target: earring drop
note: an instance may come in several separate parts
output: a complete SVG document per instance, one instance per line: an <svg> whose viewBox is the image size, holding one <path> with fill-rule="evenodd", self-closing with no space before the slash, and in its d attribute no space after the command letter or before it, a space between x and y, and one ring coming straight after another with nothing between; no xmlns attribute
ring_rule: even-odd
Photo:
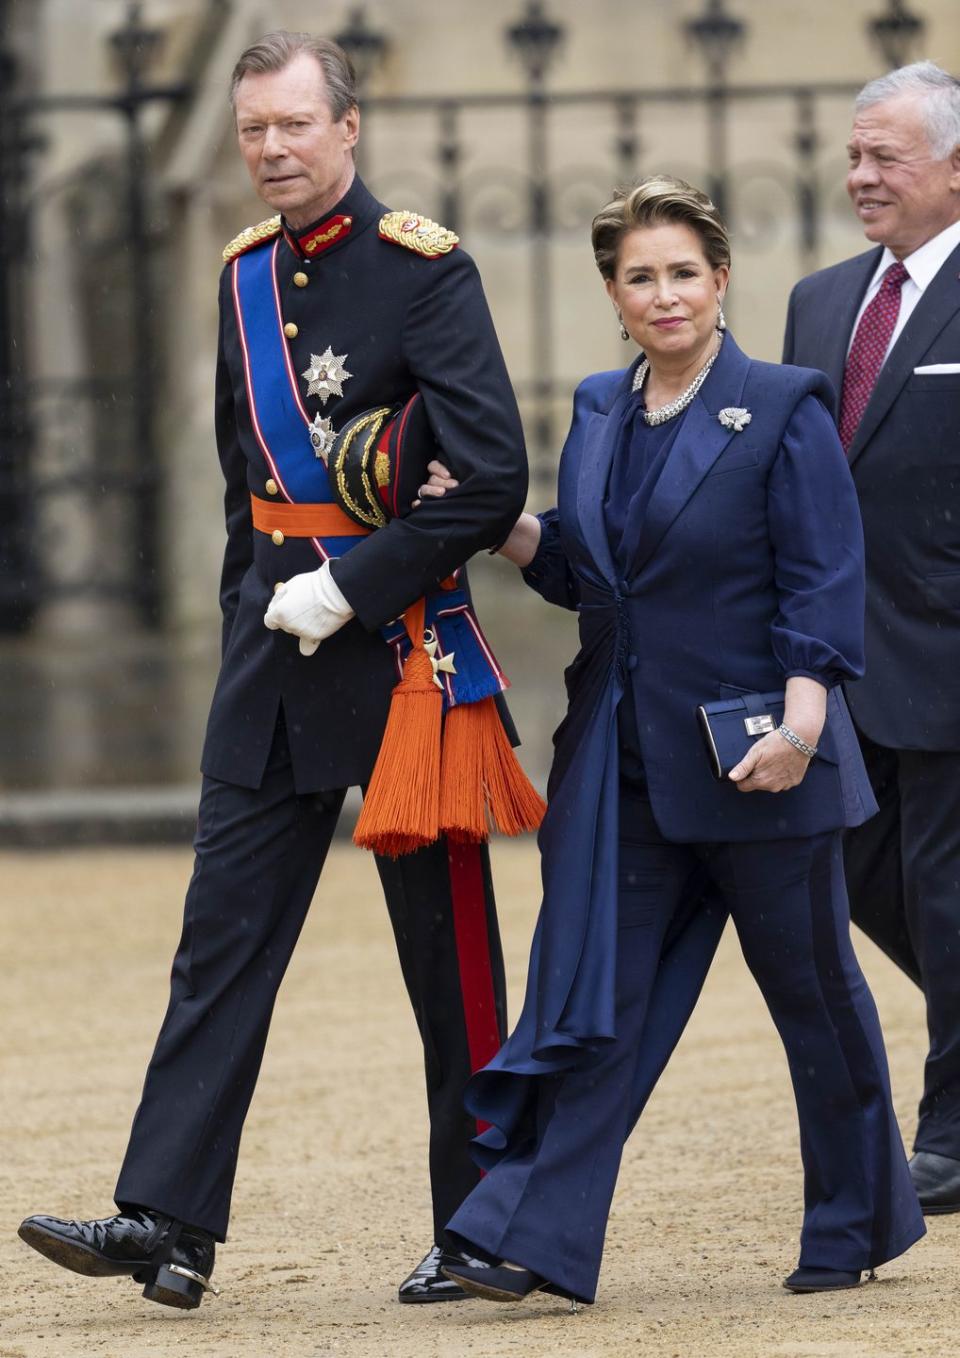
<svg viewBox="0 0 960 1358"><path fill-rule="evenodd" d="M722 299L718 296L718 313L716 325L716 329L721 333L725 331L727 327L726 321L722 305Z"/></svg>
<svg viewBox="0 0 960 1358"><path fill-rule="evenodd" d="M623 322L622 313L618 312L620 338L624 341L629 341L630 336Z"/></svg>

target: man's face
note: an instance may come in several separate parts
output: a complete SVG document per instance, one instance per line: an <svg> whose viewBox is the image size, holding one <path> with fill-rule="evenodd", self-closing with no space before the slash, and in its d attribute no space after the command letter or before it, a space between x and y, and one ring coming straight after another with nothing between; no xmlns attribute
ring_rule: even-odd
<svg viewBox="0 0 960 1358"><path fill-rule="evenodd" d="M274 72L244 75L236 91L235 108L239 145L257 193L273 209L282 213L295 230L304 227L323 215L344 195L354 176L352 152L359 135L359 111L355 107L334 123L328 102L324 75L316 59L308 53L299 53L285 68Z"/></svg>
<svg viewBox="0 0 960 1358"><path fill-rule="evenodd" d="M848 146L849 162L847 189L868 239L888 246L897 258L904 258L960 217L960 149L941 160L933 157L921 115L921 96L903 94L867 108L856 117Z"/></svg>

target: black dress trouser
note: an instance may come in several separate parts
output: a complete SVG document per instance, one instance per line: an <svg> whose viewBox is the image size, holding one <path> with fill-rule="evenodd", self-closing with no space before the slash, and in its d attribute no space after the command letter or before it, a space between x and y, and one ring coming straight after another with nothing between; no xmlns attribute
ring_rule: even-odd
<svg viewBox="0 0 960 1358"><path fill-rule="evenodd" d="M879 807L879 814L844 835L844 858L852 920L923 988L926 1001L929 1042L915 1148L960 1159L960 752L901 750L880 746L858 731L863 757Z"/></svg>
<svg viewBox="0 0 960 1358"><path fill-rule="evenodd" d="M161 1211L225 1239L242 1127L256 1083L276 995L311 903L346 791L296 795L289 750L281 714L261 788L253 791L205 777L201 796L194 871L186 897L183 931L172 969L170 1002L149 1067L115 1194L118 1206L137 1205ZM424 1045L430 1128L430 1166L435 1236L479 1178L467 1147L477 1128L463 1109L462 1090L472 1070L489 1060L502 1041L505 1023L504 976L487 849L440 843L397 860L376 859L404 976Z"/></svg>

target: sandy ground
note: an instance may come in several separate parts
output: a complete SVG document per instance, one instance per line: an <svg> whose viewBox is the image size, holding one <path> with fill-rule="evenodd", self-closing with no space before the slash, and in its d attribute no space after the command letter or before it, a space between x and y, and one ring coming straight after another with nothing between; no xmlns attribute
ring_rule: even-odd
<svg viewBox="0 0 960 1358"><path fill-rule="evenodd" d="M217 1259L222 1296L187 1314L145 1303L130 1281L77 1278L42 1260L15 1239L20 1216L35 1210L86 1216L109 1213L114 1179L164 1000L190 855L178 850L0 855L4 1019L0 1100L0 1358L119 1358L186 1353L204 1358L385 1358L643 1355L689 1358L892 1358L956 1353L960 1323L957 1277L960 1216L932 1220L928 1237L867 1287L832 1297L793 1297L778 1285L795 1263L802 1188L792 1099L780 1047L731 936L727 936L694 1021L627 1151L613 1212L598 1304L571 1317L557 1299L537 1298L516 1309L475 1302L437 1307L398 1307L394 1287L430 1242L419 1049L370 860L344 845L335 849L278 1006L263 1073L246 1130L229 1243ZM920 996L864 941L860 951L884 1020L903 1132L911 1135L924 1046ZM498 845L495 860L515 1014L537 898L537 868L533 846Z"/></svg>

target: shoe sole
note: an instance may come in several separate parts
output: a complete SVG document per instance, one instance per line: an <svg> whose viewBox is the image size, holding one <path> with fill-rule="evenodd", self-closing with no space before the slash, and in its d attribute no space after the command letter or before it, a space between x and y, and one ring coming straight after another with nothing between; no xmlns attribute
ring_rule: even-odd
<svg viewBox="0 0 960 1358"><path fill-rule="evenodd" d="M953 1214L960 1212L960 1203L941 1205L923 1205L921 1202L921 1209L924 1216L929 1216Z"/></svg>
<svg viewBox="0 0 960 1358"><path fill-rule="evenodd" d="M78 1242L70 1242L50 1231L35 1225L23 1224L18 1231L19 1237L28 1245L53 1262L66 1269L87 1276L131 1276L144 1265L129 1264L104 1260L95 1250Z"/></svg>
<svg viewBox="0 0 960 1358"><path fill-rule="evenodd" d="M851 1290L863 1286L862 1280L855 1283L840 1284L824 1286L794 1286L785 1282L781 1285L787 1290L795 1294L808 1294L846 1290Z"/></svg>
<svg viewBox="0 0 960 1358"><path fill-rule="evenodd" d="M469 1295L488 1300L504 1303L517 1303L540 1291L542 1287L537 1287L526 1293L520 1294L477 1281L457 1278L458 1285Z"/></svg>
<svg viewBox="0 0 960 1358"><path fill-rule="evenodd" d="M407 1296L399 1295L398 1300L400 1304L430 1304L468 1300L471 1299L466 1291L458 1284L458 1291L434 1295L427 1294Z"/></svg>

